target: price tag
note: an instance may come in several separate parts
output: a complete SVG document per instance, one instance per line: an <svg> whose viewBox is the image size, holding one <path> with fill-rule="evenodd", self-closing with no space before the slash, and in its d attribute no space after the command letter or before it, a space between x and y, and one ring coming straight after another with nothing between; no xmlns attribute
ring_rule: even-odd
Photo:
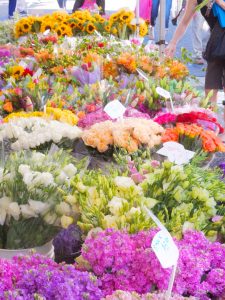
<svg viewBox="0 0 225 300"><path fill-rule="evenodd" d="M50 33L50 29L48 29L42 34L45 36L46 36Z"/></svg>
<svg viewBox="0 0 225 300"><path fill-rule="evenodd" d="M148 81L149 79L145 73L141 70L137 68L137 71L140 76L145 80Z"/></svg>
<svg viewBox="0 0 225 300"><path fill-rule="evenodd" d="M157 87L156 90L157 93L162 97L166 99L169 99L170 101L172 111L174 112L174 108L172 98L170 92L169 92L166 90L160 87Z"/></svg>
<svg viewBox="0 0 225 300"><path fill-rule="evenodd" d="M113 100L105 106L104 111L111 117L109 118L115 119L122 118L126 110L126 109L121 102L117 100Z"/></svg>
<svg viewBox="0 0 225 300"><path fill-rule="evenodd" d="M167 230L161 230L153 238L151 246L158 259L160 263L163 268L169 268L176 265L179 257L179 251L171 236Z"/></svg>
<svg viewBox="0 0 225 300"><path fill-rule="evenodd" d="M96 29L95 31L96 35L101 38L102 38L102 36Z"/></svg>
<svg viewBox="0 0 225 300"><path fill-rule="evenodd" d="M166 99L170 99L171 98L171 94L166 90L160 87L157 87L156 90L157 93L162 97Z"/></svg>
<svg viewBox="0 0 225 300"><path fill-rule="evenodd" d="M41 75L42 74L42 70L40 67L34 74L32 78L34 79L38 79Z"/></svg>
<svg viewBox="0 0 225 300"><path fill-rule="evenodd" d="M19 65L23 67L25 69L26 69L28 65L26 65L28 64L23 61L20 61Z"/></svg>
<svg viewBox="0 0 225 300"><path fill-rule="evenodd" d="M184 146L176 142L170 141L172 142L168 142L164 143L162 148L157 151L158 154L168 157L168 160L175 163L175 164L180 165L188 163L194 156L195 154L195 152L191 151L185 149Z"/></svg>

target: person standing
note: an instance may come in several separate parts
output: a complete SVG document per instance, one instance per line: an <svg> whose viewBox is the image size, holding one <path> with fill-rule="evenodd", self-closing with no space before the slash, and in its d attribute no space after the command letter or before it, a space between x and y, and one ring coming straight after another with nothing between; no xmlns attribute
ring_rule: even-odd
<svg viewBox="0 0 225 300"><path fill-rule="evenodd" d="M217 47L223 36L225 32L225 28L221 27L217 19L213 14L211 8L214 1L209 1L208 6L204 6L201 10L203 16L207 22L211 30L210 38L206 48L205 57L207 60L207 67L205 81L205 91L207 95L213 89L213 94L210 100L214 105L217 101L218 90L225 88L225 58L221 59L214 57L213 53L215 53ZM178 41L181 39L184 34L196 11L196 6L202 3L202 0L188 0L183 17L176 30L171 41L165 51L165 54L170 57L173 57L175 53ZM225 2L222 0L214 0L224 11L225 9Z"/></svg>
<svg viewBox="0 0 225 300"><path fill-rule="evenodd" d="M194 16L192 22L192 36L193 54L194 63L197 64L204 64L203 56L204 50L205 52L206 47L210 34L209 26L199 11L197 11Z"/></svg>
<svg viewBox="0 0 225 300"><path fill-rule="evenodd" d="M74 4L74 6L72 12L74 12L83 7L85 8L89 8L92 4L92 7L95 3L96 4L101 8L100 13L101 14L105 14L105 0L76 0Z"/></svg>
<svg viewBox="0 0 225 300"><path fill-rule="evenodd" d="M156 24L156 20L158 16L160 1L161 0L153 0L152 3L151 19L152 31L150 35L151 35L151 39L154 39L154 28ZM172 4L172 0L165 0L166 2L166 10L165 23L165 27L168 32L169 25L170 15Z"/></svg>
<svg viewBox="0 0 225 300"><path fill-rule="evenodd" d="M17 0L9 0L8 11L9 18L12 18L14 14L16 8L17 2Z"/></svg>
<svg viewBox="0 0 225 300"><path fill-rule="evenodd" d="M66 0L57 0L58 2L59 7L62 9L66 9Z"/></svg>

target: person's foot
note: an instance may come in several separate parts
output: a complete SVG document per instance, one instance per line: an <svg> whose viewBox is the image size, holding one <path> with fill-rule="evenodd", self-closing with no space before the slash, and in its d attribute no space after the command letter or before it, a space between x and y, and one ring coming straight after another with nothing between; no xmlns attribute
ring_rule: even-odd
<svg viewBox="0 0 225 300"><path fill-rule="evenodd" d="M19 11L19 13L22 17L23 16L27 15L27 12L25 11Z"/></svg>
<svg viewBox="0 0 225 300"><path fill-rule="evenodd" d="M177 26L177 18L173 18L171 21L174 26Z"/></svg>
<svg viewBox="0 0 225 300"><path fill-rule="evenodd" d="M148 33L150 41L151 40L155 40L155 38L154 27L150 26L149 25Z"/></svg>
<svg viewBox="0 0 225 300"><path fill-rule="evenodd" d="M200 65L204 65L204 59L202 58L194 58L193 60L193 64Z"/></svg>

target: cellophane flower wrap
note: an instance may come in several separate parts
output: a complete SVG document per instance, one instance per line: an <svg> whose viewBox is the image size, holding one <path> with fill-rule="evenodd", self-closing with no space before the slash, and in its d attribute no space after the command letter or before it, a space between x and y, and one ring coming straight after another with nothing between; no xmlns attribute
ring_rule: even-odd
<svg viewBox="0 0 225 300"><path fill-rule="evenodd" d="M0 247L8 249L29 248L40 246L51 240L62 226L67 226L74 221L75 213L70 203L64 199L69 196L72 189L70 180L78 171L76 161L66 152L61 150L45 154L38 152L22 152L12 153L8 158L0 172L1 177L0 190Z"/></svg>

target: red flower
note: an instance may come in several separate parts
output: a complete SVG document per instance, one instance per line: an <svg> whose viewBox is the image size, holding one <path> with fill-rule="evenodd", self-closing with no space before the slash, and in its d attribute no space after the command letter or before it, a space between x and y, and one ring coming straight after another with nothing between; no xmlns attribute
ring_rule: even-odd
<svg viewBox="0 0 225 300"><path fill-rule="evenodd" d="M24 77L28 75L33 76L34 72L31 70L27 68L26 68L23 73L23 75Z"/></svg>
<svg viewBox="0 0 225 300"><path fill-rule="evenodd" d="M86 111L89 113L96 111L96 105L94 104L89 104L87 105L86 106Z"/></svg>
<svg viewBox="0 0 225 300"><path fill-rule="evenodd" d="M104 43L103 42L99 42L98 45L98 47L103 48L104 47Z"/></svg>

